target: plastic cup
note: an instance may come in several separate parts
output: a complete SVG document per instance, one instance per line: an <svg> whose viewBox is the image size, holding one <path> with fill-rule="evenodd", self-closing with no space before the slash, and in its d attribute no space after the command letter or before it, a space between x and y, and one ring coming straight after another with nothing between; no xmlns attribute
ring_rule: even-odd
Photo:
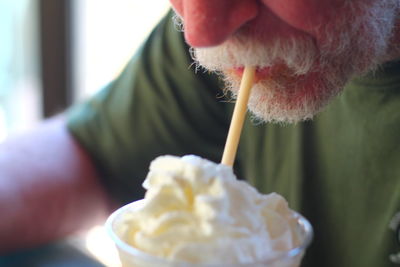
<svg viewBox="0 0 400 267"><path fill-rule="evenodd" d="M298 236L301 241L299 246L287 251L284 251L276 253L271 257L257 262L242 264L227 264L223 263L213 264L199 264L177 261L173 261L148 254L136 248L131 246L124 241L122 236L126 225L123 214L132 210L139 209L144 201L140 200L126 205L120 208L110 215L106 222L105 226L107 231L117 248L121 262L123 267L207 267L289 267L296 267L300 265L303 256L313 237L313 230L311 224L301 215L295 212L294 215L297 220L297 230Z"/></svg>

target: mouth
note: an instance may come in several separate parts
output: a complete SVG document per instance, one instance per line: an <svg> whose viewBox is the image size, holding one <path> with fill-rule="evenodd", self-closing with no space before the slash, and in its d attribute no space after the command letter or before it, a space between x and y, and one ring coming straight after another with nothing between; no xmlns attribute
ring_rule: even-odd
<svg viewBox="0 0 400 267"><path fill-rule="evenodd" d="M264 79L268 77L271 71L272 67L261 67L263 68L257 67L256 69L255 78L255 82L260 81L258 80ZM240 77L242 77L244 71L244 67L243 66L241 67L234 67L231 71L236 75Z"/></svg>
<svg viewBox="0 0 400 267"><path fill-rule="evenodd" d="M278 64L276 65L265 67L257 67L256 69L255 78L254 82L256 83L263 80L275 79L278 77L282 78L284 77L288 78L294 75L293 74L292 72L286 65L282 64ZM241 67L235 67L229 70L228 71L236 76L241 79L242 76L244 71L244 66L239 66Z"/></svg>

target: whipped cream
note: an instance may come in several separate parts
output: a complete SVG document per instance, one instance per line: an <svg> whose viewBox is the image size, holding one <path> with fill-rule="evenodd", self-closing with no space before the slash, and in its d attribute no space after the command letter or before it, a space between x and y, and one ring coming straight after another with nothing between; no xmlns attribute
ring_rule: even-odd
<svg viewBox="0 0 400 267"><path fill-rule="evenodd" d="M189 155L181 158L173 156L162 156L157 158L151 163L148 175L143 185L147 190L143 205L140 209L129 211L125 216L125 227L124 240L132 246L149 254L168 259L196 263L249 263L272 257L277 253L291 249L299 245L299 241L296 233L296 218L284 198L275 193L263 195L247 183L236 178L231 167L215 163L197 156Z"/></svg>

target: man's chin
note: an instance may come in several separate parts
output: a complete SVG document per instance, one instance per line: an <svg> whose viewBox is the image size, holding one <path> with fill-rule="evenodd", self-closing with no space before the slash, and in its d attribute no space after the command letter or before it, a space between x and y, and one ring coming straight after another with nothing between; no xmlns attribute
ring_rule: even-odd
<svg viewBox="0 0 400 267"><path fill-rule="evenodd" d="M262 79L259 77L252 89L248 107L256 120L262 122L290 123L294 123L311 119L327 105L341 90L344 86L344 82L340 84L332 84L319 73L313 73L295 76L282 73L278 75L268 75ZM237 72L229 71L225 73L227 89L236 95L240 85L241 77Z"/></svg>

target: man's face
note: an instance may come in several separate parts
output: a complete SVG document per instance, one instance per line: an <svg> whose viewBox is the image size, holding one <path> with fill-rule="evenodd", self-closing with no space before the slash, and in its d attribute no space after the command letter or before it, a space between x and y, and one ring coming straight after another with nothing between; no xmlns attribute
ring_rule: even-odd
<svg viewBox="0 0 400 267"><path fill-rule="evenodd" d="M385 59L399 7L399 0L217 0L170 0L176 11L183 20L186 41L193 47L196 61L205 68L223 73L230 90L236 94L244 65L252 65L257 67L256 78L248 108L260 119L265 121L294 122L311 118L316 113L341 91L347 81L355 75L359 75L374 68Z"/></svg>

